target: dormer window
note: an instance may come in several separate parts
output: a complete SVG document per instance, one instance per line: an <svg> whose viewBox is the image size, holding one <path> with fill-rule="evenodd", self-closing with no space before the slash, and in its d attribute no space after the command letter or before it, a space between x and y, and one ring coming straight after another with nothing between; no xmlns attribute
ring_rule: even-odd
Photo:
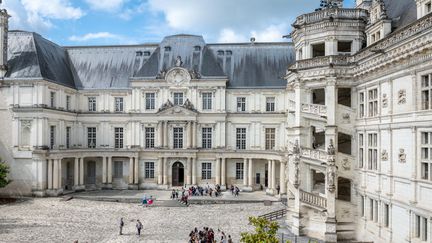
<svg viewBox="0 0 432 243"><path fill-rule="evenodd" d="M143 52L141 51L137 51L136 54L136 56L142 56L143 54Z"/></svg>
<svg viewBox="0 0 432 243"><path fill-rule="evenodd" d="M426 14L427 14L431 13L432 9L432 3L430 2L428 3L426 3L425 6L425 10Z"/></svg>
<svg viewBox="0 0 432 243"><path fill-rule="evenodd" d="M146 51L143 53L145 57L146 55L147 57L151 55L152 54L148 51Z"/></svg>
<svg viewBox="0 0 432 243"><path fill-rule="evenodd" d="M195 52L197 52L201 51L201 47L199 46L195 46L194 49Z"/></svg>
<svg viewBox="0 0 432 243"><path fill-rule="evenodd" d="M222 56L226 53L222 50L220 50L216 53L220 56Z"/></svg>
<svg viewBox="0 0 432 243"><path fill-rule="evenodd" d="M171 51L171 47L169 46L165 46L164 48L165 52L170 52Z"/></svg>
<svg viewBox="0 0 432 243"><path fill-rule="evenodd" d="M227 50L226 53L227 56L231 56L232 55L232 51L231 50Z"/></svg>

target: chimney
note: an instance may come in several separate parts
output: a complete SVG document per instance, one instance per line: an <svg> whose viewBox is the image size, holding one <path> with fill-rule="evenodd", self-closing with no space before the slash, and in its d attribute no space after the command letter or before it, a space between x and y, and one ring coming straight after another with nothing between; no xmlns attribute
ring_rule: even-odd
<svg viewBox="0 0 432 243"><path fill-rule="evenodd" d="M8 14L6 9L0 9L0 78L4 78L6 74L7 70L7 57L8 37L8 20L10 16Z"/></svg>

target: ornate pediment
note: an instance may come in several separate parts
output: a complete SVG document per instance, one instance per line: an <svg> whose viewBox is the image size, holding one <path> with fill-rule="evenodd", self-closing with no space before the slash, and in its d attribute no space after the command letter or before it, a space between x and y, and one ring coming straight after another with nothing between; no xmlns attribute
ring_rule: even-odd
<svg viewBox="0 0 432 243"><path fill-rule="evenodd" d="M164 68L157 74L156 79L165 79L167 82L178 86L178 85L182 84L187 83L192 79L200 79L201 75L198 71L194 69L188 70L187 69L183 67L183 61L182 61L180 56L178 56L175 63L175 66L171 68L168 70Z"/></svg>
<svg viewBox="0 0 432 243"><path fill-rule="evenodd" d="M175 105L169 100L165 103L162 106L158 111L158 114L166 114L185 115L193 115L197 113L197 111L192 104L187 98L183 105Z"/></svg>

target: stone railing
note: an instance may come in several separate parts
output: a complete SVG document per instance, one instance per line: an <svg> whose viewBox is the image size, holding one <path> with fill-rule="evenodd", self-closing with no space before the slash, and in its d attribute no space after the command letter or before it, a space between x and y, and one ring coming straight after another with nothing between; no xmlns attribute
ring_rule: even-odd
<svg viewBox="0 0 432 243"><path fill-rule="evenodd" d="M315 149L302 147L301 150L301 156L307 158L317 160L324 162L327 162L327 158L328 156L326 151L322 150Z"/></svg>
<svg viewBox="0 0 432 243"><path fill-rule="evenodd" d="M325 209L327 208L327 199L318 195L303 191L304 190L300 190L300 201L302 202L318 208Z"/></svg>
<svg viewBox="0 0 432 243"><path fill-rule="evenodd" d="M295 23L292 25L295 27L299 27L302 25L318 22L331 17L334 19L366 19L367 17L367 11L362 9L354 9L334 8L330 8L332 9L327 9L306 14L297 17Z"/></svg>
<svg viewBox="0 0 432 243"><path fill-rule="evenodd" d="M305 113L309 113L314 114L321 116L327 116L327 108L325 105L311 104L302 104L301 107L301 111Z"/></svg>
<svg viewBox="0 0 432 243"><path fill-rule="evenodd" d="M315 68L326 67L343 66L347 66L351 65L351 56L349 55L333 55L331 56L324 56L307 59L300 60L296 61L296 63L290 66L289 66L288 70L292 71L297 70L301 70Z"/></svg>

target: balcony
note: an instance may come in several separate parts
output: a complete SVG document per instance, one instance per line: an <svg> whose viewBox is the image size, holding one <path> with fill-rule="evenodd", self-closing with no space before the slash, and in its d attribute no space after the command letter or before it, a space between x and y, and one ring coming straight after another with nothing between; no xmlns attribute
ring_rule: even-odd
<svg viewBox="0 0 432 243"><path fill-rule="evenodd" d="M301 111L305 113L313 114L321 116L327 116L327 108L325 105L311 104L302 104L301 107Z"/></svg>
<svg viewBox="0 0 432 243"><path fill-rule="evenodd" d="M300 200L301 202L320 210L326 210L327 206L327 199L318 195L303 191L304 190L300 190Z"/></svg>
<svg viewBox="0 0 432 243"><path fill-rule="evenodd" d="M318 160L322 162L327 162L327 158L328 156L326 151L317 149L308 148L302 147L301 150L301 156L305 158L316 160Z"/></svg>
<svg viewBox="0 0 432 243"><path fill-rule="evenodd" d="M340 19L359 20L367 19L368 15L367 11L363 9L353 9L335 8L331 8L302 15L296 18L296 20L292 26L297 29L305 25L320 22L324 20L336 19Z"/></svg>
<svg viewBox="0 0 432 243"><path fill-rule="evenodd" d="M295 72L299 70L303 70L315 68L332 68L338 66L343 67L350 66L352 57L349 55L334 55L330 56L324 56L307 59L299 60L294 64L289 67L288 66L288 71Z"/></svg>

